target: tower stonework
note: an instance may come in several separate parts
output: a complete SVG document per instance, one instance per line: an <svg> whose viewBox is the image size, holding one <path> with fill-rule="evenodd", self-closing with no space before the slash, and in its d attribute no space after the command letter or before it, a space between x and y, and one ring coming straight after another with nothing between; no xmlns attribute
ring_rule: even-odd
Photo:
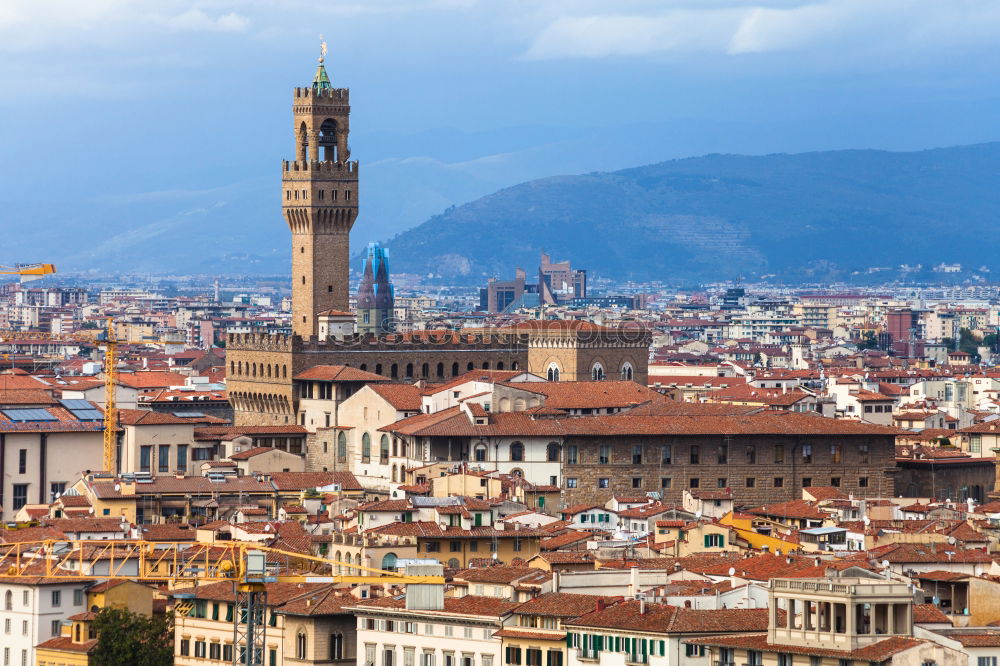
<svg viewBox="0 0 1000 666"><path fill-rule="evenodd" d="M328 310L347 310L349 306L349 235L358 214L358 161L351 161L348 142L350 108L348 88L333 88L321 61L311 86L295 89L293 99L293 125L296 152L295 161L283 161L282 184L282 211L292 235L292 327L294 334L307 338L318 334L317 315Z"/></svg>

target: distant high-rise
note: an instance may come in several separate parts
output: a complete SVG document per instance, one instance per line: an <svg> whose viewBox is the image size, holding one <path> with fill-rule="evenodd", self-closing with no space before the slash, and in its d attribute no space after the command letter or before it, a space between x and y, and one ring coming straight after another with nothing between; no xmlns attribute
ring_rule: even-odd
<svg viewBox="0 0 1000 666"><path fill-rule="evenodd" d="M357 328L359 333L379 335L393 331L394 291L389 278L388 259L388 251L376 243L369 243L357 297Z"/></svg>

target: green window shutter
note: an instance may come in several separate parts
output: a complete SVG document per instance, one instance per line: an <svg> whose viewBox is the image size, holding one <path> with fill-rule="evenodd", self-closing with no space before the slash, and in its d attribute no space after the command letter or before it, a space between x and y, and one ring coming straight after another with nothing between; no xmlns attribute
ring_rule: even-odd
<svg viewBox="0 0 1000 666"><path fill-rule="evenodd" d="M614 651L618 652L621 651L621 641L620 637L615 637L614 642L615 640L615 644Z"/></svg>
<svg viewBox="0 0 1000 666"><path fill-rule="evenodd" d="M704 537L704 545L706 548L711 547L711 535L706 534Z"/></svg>
<svg viewBox="0 0 1000 666"><path fill-rule="evenodd" d="M572 648L573 646L573 634L567 633L566 636L566 647L568 648Z"/></svg>
<svg viewBox="0 0 1000 666"><path fill-rule="evenodd" d="M665 641L661 640L659 643L660 651L660 655L661 657L665 656Z"/></svg>

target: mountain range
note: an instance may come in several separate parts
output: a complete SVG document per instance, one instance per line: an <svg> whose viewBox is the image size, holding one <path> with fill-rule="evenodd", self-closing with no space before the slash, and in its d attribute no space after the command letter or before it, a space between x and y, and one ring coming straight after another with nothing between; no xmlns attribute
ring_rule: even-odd
<svg viewBox="0 0 1000 666"><path fill-rule="evenodd" d="M962 263L966 269L997 267L997 253L989 239L995 237L1000 206L1000 142L909 152L850 150L755 156L716 154L615 171L535 179L452 208L388 241L393 271L433 274L450 279L511 276L516 265L534 271L541 250L600 275L645 280L705 281L771 275L798 281L826 281L887 270L892 274L901 264L930 266L945 262Z"/></svg>

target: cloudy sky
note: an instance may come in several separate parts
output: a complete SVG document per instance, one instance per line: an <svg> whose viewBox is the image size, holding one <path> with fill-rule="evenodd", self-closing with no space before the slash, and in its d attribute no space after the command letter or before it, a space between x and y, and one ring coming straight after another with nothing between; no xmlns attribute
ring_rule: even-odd
<svg viewBox="0 0 1000 666"><path fill-rule="evenodd" d="M176 208L159 208L147 218L134 206L127 208L130 223L152 226L192 210L224 210L243 190L277 192L275 163L291 154L290 89L311 80L321 32L329 43L328 67L335 83L352 88L352 149L365 168L369 220L358 240L388 236L446 207L533 177L622 167L709 152L760 153L842 148L916 149L1000 139L1000 3L992 0L773 0L764 3L729 0L132 0L3 0L0 4L0 136L3 145L0 196L9 220L31 219L57 230L92 224L103 217L120 234L125 208L100 208L123 202L177 200Z"/></svg>

